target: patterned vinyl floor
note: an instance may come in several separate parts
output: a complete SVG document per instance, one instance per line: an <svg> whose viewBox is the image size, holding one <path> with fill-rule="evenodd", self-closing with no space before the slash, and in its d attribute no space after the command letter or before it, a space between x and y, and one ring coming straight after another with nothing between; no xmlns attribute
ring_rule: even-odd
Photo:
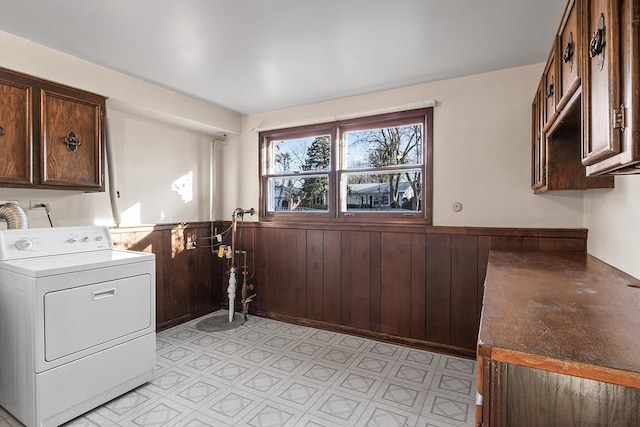
<svg viewBox="0 0 640 427"><path fill-rule="evenodd" d="M248 426L252 427L307 426L368 426L375 427L413 426L428 427L474 426L475 366L474 361L276 321L251 316L243 326L224 332L202 332L195 327L199 319L157 333L157 364L156 379L70 422L64 426ZM0 427L22 425L0 407ZM225 310L213 314L227 316Z"/></svg>

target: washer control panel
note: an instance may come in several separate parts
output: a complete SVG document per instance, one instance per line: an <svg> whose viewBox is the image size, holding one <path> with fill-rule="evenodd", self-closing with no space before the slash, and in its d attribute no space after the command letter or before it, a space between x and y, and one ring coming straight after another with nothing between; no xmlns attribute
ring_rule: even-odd
<svg viewBox="0 0 640 427"><path fill-rule="evenodd" d="M68 254L98 250L109 249L113 247L111 236L107 227L97 226L88 226L84 227L67 227L0 230L0 261L45 256Z"/></svg>

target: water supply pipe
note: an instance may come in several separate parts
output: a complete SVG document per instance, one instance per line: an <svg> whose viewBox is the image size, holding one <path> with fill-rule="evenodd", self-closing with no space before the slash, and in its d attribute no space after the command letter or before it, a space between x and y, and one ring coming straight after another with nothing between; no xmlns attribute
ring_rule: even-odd
<svg viewBox="0 0 640 427"><path fill-rule="evenodd" d="M248 213L252 215L255 213L255 209L245 210L241 208L234 209L232 216L232 230L231 259L229 283L227 290L229 301L229 322L233 322L235 308L236 288L237 283L236 274L235 258L236 252L236 241L237 221L243 219L245 213Z"/></svg>
<svg viewBox="0 0 640 427"><path fill-rule="evenodd" d="M229 301L229 315L228 320L230 323L233 322L234 316L235 307L236 287L236 282L237 284L236 278L235 267L232 267L230 271L229 284L227 289Z"/></svg>
<svg viewBox="0 0 640 427"><path fill-rule="evenodd" d="M107 165L108 179L109 193L113 218L116 227L119 227L121 222L121 217L119 207L119 199L120 195L117 187L116 170L115 157L113 144L111 138L110 128L107 116L105 114L105 127L106 131L105 146L106 161Z"/></svg>

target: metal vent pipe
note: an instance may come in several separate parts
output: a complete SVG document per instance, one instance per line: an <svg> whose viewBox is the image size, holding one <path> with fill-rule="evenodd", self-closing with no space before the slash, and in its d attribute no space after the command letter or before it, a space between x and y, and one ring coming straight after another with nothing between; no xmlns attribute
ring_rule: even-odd
<svg viewBox="0 0 640 427"><path fill-rule="evenodd" d="M0 206L0 220L6 220L8 229L24 229L28 228L28 220L25 211L16 204L12 203L7 203Z"/></svg>

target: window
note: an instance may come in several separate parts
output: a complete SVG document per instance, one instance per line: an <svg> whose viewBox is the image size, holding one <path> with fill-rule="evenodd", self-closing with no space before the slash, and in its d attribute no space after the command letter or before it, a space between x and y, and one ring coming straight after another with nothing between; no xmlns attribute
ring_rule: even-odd
<svg viewBox="0 0 640 427"><path fill-rule="evenodd" d="M315 125L260 132L261 196L261 218L265 220L283 220L306 221L336 219L347 221L396 220L431 224L432 207L432 108L422 109Z"/></svg>

